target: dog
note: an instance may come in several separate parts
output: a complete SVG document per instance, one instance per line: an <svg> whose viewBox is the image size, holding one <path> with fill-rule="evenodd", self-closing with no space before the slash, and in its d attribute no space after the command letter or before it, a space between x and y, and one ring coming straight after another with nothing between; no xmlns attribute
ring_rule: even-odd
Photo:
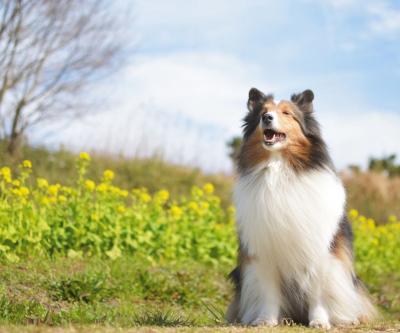
<svg viewBox="0 0 400 333"><path fill-rule="evenodd" d="M239 240L238 266L229 274L235 285L235 295L227 311L226 318L229 323L239 323L245 325L261 325L274 326L285 320L317 328L328 329L333 325L351 325L371 320L376 316L376 312L362 283L355 274L352 244L353 240L352 229L345 212L345 189L336 173L325 143L321 136L320 127L314 115L314 93L310 90L291 95L291 100L275 101L273 97L253 88L249 91L248 112L244 119L242 144L237 158L238 176L233 195L236 208L237 228Z"/></svg>

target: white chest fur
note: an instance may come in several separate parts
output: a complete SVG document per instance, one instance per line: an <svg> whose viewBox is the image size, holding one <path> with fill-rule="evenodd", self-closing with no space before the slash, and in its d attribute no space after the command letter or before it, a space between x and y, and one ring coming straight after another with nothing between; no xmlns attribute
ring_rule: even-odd
<svg viewBox="0 0 400 333"><path fill-rule="evenodd" d="M333 172L327 169L296 174L282 159L275 159L249 174L242 176L238 181L235 187L234 196L237 212L238 230L241 242L249 254L276 266L286 273L292 272L296 274L321 260L329 251L329 246L338 227L343 212L345 200L345 193L341 182Z"/></svg>

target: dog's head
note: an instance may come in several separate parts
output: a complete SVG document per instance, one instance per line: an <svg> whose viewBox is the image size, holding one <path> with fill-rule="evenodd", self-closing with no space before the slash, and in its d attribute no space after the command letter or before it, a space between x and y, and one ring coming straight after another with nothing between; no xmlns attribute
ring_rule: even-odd
<svg viewBox="0 0 400 333"><path fill-rule="evenodd" d="M242 147L241 156L239 156L239 166L250 165L255 165L266 160L275 152L279 153L291 163L296 169L316 162L315 158L320 158L314 153L322 147L314 147L317 145L325 147L321 138L318 124L313 115L313 107L314 93L310 90L306 90L299 94L293 94L290 100L275 101L272 95L266 95L254 87L249 91L248 108L248 113L244 120L244 141Z"/></svg>

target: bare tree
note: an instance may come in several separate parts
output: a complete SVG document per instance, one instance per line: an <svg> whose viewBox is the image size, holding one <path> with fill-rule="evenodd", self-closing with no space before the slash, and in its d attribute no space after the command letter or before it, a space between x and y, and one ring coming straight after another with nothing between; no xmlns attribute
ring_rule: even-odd
<svg viewBox="0 0 400 333"><path fill-rule="evenodd" d="M23 136L27 129L46 120L67 115L77 115L90 110L88 106L90 98L83 98L91 83L112 72L121 62L126 45L122 33L121 18L125 13L117 13L113 7L114 1L102 0L0 0L0 138L8 139L8 150L12 155L18 150Z"/></svg>

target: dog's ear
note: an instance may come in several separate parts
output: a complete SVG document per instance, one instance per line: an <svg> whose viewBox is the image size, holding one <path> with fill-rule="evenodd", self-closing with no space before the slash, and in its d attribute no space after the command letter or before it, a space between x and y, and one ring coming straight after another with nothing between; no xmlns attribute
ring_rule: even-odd
<svg viewBox="0 0 400 333"><path fill-rule="evenodd" d="M247 105L248 109L250 112L255 110L257 105L258 105L264 101L266 101L268 97L262 92L255 88L251 88L249 92L249 95Z"/></svg>
<svg viewBox="0 0 400 333"><path fill-rule="evenodd" d="M308 89L299 94L293 94L291 97L292 102L296 104L299 108L301 110L307 112L311 112L313 111L313 107L314 93L310 90Z"/></svg>

